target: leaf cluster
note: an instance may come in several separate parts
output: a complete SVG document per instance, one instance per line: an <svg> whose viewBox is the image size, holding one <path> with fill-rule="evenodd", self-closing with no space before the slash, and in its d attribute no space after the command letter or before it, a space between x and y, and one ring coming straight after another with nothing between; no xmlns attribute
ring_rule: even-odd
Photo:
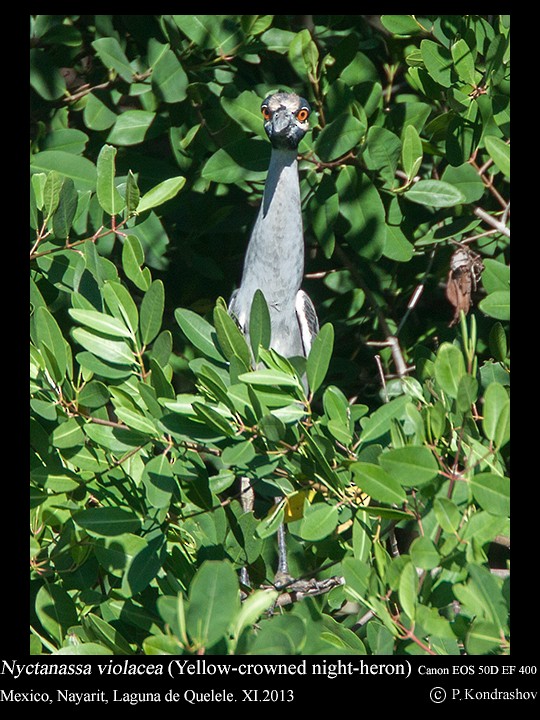
<svg viewBox="0 0 540 720"><path fill-rule="evenodd" d="M509 202L509 25L508 16L314 16L306 28L288 16L254 15L65 16L35 15L31 23L31 503L32 653L91 654L465 654L507 653L509 649ZM260 292L252 306L249 346L228 312L226 302L239 278L247 236L260 199L269 156L259 111L260 99L276 88L297 90L312 103L311 132L300 147L300 172L308 262L306 284L323 325L307 358L282 358L272 349L268 307ZM443 297L450 256L460 246L481 255L483 272L471 314L449 329L452 310ZM275 532L286 522L291 571L297 577L344 578L326 595L284 605L272 584L276 563ZM241 511L239 478L249 478L257 494L253 512ZM247 566L254 588L242 602L238 571Z"/></svg>

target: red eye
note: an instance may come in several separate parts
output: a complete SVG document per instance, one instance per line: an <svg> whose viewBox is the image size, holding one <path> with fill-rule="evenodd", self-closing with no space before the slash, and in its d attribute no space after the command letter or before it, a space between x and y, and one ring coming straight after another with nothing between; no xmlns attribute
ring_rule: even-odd
<svg viewBox="0 0 540 720"><path fill-rule="evenodd" d="M303 122L307 120L309 116L309 111L307 108L303 107L298 111L296 116L299 121Z"/></svg>
<svg viewBox="0 0 540 720"><path fill-rule="evenodd" d="M261 111L263 116L265 120L269 120L271 116L271 114L268 108L268 106L264 105L261 107Z"/></svg>

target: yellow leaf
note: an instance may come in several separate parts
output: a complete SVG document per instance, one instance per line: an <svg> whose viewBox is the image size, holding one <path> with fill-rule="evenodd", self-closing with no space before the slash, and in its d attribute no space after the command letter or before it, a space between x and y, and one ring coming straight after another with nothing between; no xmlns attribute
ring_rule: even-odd
<svg viewBox="0 0 540 720"><path fill-rule="evenodd" d="M301 490L293 493L285 498L284 513L284 522L291 522L299 519L303 517L303 512L304 500L307 499L310 503L316 493L314 489L308 490Z"/></svg>

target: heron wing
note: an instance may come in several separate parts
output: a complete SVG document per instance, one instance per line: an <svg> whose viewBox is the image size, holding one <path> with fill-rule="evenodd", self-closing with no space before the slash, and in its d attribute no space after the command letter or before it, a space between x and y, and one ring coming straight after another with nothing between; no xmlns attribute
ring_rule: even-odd
<svg viewBox="0 0 540 720"><path fill-rule="evenodd" d="M229 303L228 307L228 311L239 327L242 332L246 331L245 330L240 319L241 309L237 300L239 291L237 288L232 294Z"/></svg>
<svg viewBox="0 0 540 720"><path fill-rule="evenodd" d="M309 296L302 289L296 294L295 308L301 336L304 354L307 357L310 351L312 343L319 330L319 322L315 308Z"/></svg>

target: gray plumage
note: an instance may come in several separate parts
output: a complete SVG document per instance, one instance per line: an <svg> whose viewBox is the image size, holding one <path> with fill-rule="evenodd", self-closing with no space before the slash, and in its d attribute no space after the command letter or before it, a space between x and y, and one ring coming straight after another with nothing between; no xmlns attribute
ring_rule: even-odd
<svg viewBox="0 0 540 720"><path fill-rule="evenodd" d="M304 270L304 243L297 155L298 144L308 129L309 103L296 94L278 93L268 97L262 104L266 132L272 144L271 158L261 206L251 236L246 253L241 284L231 297L229 307L249 341L249 316L254 293L259 288L263 293L269 308L271 323L271 347L285 357L308 354L312 340L318 331L317 317L313 304L301 287Z"/></svg>
<svg viewBox="0 0 540 720"><path fill-rule="evenodd" d="M258 288L264 295L269 309L271 325L271 347L284 357L307 356L319 327L316 311L309 297L301 288L304 271L304 243L297 155L298 144L309 128L308 121L310 107L307 101L295 94L277 93L266 98L261 105L266 131L272 145L271 158L261 205L247 248L240 287L232 294L228 311L234 316L249 342L249 317L254 294ZM284 530L282 525L278 533L279 565L275 580L276 585L289 582ZM253 491L247 478L241 478L242 503L245 511L253 509ZM245 567L240 577L245 584L250 584Z"/></svg>

